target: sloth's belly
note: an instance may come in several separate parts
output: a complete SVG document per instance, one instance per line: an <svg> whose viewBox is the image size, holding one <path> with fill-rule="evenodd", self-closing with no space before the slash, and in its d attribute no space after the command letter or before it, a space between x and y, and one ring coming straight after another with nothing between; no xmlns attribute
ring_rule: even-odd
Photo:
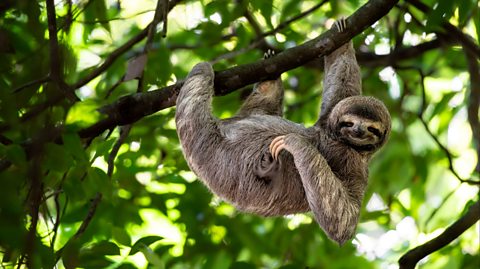
<svg viewBox="0 0 480 269"><path fill-rule="evenodd" d="M276 116L260 115L255 115L250 117L237 120L231 120L223 121L220 125L220 131L223 138L222 145L219 145L216 156L222 164L223 172L215 175L222 178L211 178L205 182L213 192L223 199L235 205L239 210L266 216L276 216L304 212L309 210L301 180L293 162L293 158L285 151L280 155L284 161L281 172L278 177L266 180L257 176L254 171L261 161L262 156L269 153L269 145L276 136L294 133L309 136L309 131L303 126ZM231 191L225 192L225 188Z"/></svg>
<svg viewBox="0 0 480 269"><path fill-rule="evenodd" d="M255 140L255 138L276 136L291 133L306 134L307 129L303 125L296 123L290 121L278 116L262 115L255 115L238 120L222 121L220 125L220 132L228 142L237 142L241 143L247 139Z"/></svg>

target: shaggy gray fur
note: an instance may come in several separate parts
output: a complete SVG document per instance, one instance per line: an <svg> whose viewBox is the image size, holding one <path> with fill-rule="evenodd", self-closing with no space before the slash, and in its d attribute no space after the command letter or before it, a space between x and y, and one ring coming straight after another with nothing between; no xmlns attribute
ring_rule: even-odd
<svg viewBox="0 0 480 269"><path fill-rule="evenodd" d="M362 201L367 184L368 163L373 153L385 143L390 131L390 116L384 104L375 98L361 96L361 83L360 72L351 41L326 57L323 102L319 120L315 126L308 128L281 117L283 90L280 79L259 83L236 116L225 120L216 119L211 113L214 73L210 63L198 63L190 73L177 99L176 121L177 130L186 160L190 167L211 191L240 210L266 216L277 216L312 211L316 220L330 238L341 244L353 237L358 220ZM376 116L382 128L374 143L366 145L352 142L350 136L345 136L344 130L353 131L339 123L341 115L350 114L361 117L365 124L371 124L371 114ZM269 145L275 137L285 135L284 150L280 153L278 161L274 161L269 150ZM259 89L263 83L270 83L263 91Z"/></svg>

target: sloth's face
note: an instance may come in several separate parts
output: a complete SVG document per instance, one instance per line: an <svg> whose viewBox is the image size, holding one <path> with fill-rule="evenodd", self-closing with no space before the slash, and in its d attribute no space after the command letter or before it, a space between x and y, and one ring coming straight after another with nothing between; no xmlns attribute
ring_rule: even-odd
<svg viewBox="0 0 480 269"><path fill-rule="evenodd" d="M342 141L366 151L370 151L375 150L377 146L381 145L384 139L385 133L385 129L384 125L380 122L365 118L352 114L345 114L339 118L337 125L337 133Z"/></svg>

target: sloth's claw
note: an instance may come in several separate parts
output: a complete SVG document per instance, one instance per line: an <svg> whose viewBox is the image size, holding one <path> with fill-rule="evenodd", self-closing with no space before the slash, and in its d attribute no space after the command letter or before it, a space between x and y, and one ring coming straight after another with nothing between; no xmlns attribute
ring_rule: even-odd
<svg viewBox="0 0 480 269"><path fill-rule="evenodd" d="M339 32L343 32L346 28L346 19L343 17L340 18L340 19L334 22L334 24L336 28L338 31Z"/></svg>
<svg viewBox="0 0 480 269"><path fill-rule="evenodd" d="M273 157L274 160L278 160L278 157L282 149L283 150L285 147L285 142L284 140L285 136L283 135L284 136L279 136L273 139L269 147L270 152Z"/></svg>

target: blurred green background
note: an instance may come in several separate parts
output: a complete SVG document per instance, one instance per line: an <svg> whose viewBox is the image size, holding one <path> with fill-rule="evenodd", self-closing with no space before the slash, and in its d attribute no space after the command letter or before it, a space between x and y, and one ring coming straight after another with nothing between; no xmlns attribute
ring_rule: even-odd
<svg viewBox="0 0 480 269"><path fill-rule="evenodd" d="M216 70L258 61L267 47L279 51L298 45L324 32L333 19L351 14L366 2L355 0L333 1L262 0L250 1L170 1L167 28L162 20L158 21L157 31L148 42L145 36L134 40L153 20L158 1L82 0L70 1L1 0L0 10L0 267L5 268L359 268L397 268L399 258L410 249L437 236L461 216L478 197L478 133L472 131L478 124L479 85L475 85L479 34L480 30L479 2L474 0L421 1L434 10L423 11L415 7L416 1L400 1L384 18L353 39L362 71L364 94L376 96L385 102L392 115L393 129L390 140L371 162L369 184L356 237L341 248L328 239L309 214L269 218L240 213L208 192L186 165L175 130L174 106L143 118L131 125L104 132L99 136L81 139L77 132L105 118L97 109L125 95L164 87L184 78L193 65L201 61L212 61ZM285 118L310 126L315 122L319 111L323 72L321 58L281 75L286 89ZM446 247L421 260L418 268L479 268L479 227L477 223ZM252 86L214 100L214 113L221 118L232 116ZM55 6L57 50L52 50L47 12L48 2ZM80 101L59 94L62 90L74 90ZM92 74L91 81L80 86L78 82ZM149 59L144 67L142 60L145 50ZM59 63L52 68L51 61Z"/></svg>

